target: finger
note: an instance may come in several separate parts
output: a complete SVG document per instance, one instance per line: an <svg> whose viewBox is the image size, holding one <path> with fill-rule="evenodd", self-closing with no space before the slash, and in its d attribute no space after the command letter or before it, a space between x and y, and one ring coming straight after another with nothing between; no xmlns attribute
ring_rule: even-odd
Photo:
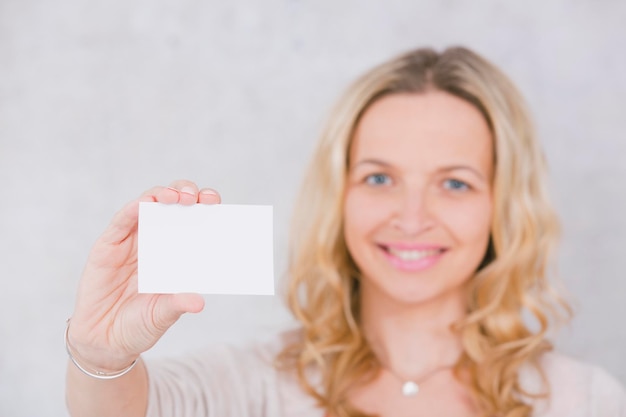
<svg viewBox="0 0 626 417"><path fill-rule="evenodd" d="M218 204L221 202L221 198L220 194L216 191L210 188L204 188L200 190L198 198L198 202L204 204Z"/></svg>
<svg viewBox="0 0 626 417"><path fill-rule="evenodd" d="M139 201L135 200L125 206L115 214L109 225L100 238L103 242L111 244L117 244L127 239L136 229L138 221Z"/></svg>
<svg viewBox="0 0 626 417"><path fill-rule="evenodd" d="M179 204L188 205L194 204L198 202L198 188L196 184L190 181L186 180L176 180L168 187L179 191Z"/></svg>
<svg viewBox="0 0 626 417"><path fill-rule="evenodd" d="M129 203L115 214L110 224L101 237L102 242L113 244L119 244L125 240L136 230L138 219L138 212L139 202L160 202L168 204L177 203L180 199L178 190L160 186L155 186L145 192L136 200Z"/></svg>
<svg viewBox="0 0 626 417"><path fill-rule="evenodd" d="M157 202L167 204L173 204L178 203L180 198L179 191L173 188L166 187L160 186L156 186L146 191L140 196L139 200L143 202Z"/></svg>

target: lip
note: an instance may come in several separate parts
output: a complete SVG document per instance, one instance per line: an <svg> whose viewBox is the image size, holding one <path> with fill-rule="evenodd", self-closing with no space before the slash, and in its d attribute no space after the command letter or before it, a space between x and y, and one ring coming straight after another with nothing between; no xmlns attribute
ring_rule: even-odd
<svg viewBox="0 0 626 417"><path fill-rule="evenodd" d="M427 244L403 243L394 243L390 244L377 244L382 253L394 268L408 272L417 272L425 270L435 265L447 251L447 248L439 245Z"/></svg>

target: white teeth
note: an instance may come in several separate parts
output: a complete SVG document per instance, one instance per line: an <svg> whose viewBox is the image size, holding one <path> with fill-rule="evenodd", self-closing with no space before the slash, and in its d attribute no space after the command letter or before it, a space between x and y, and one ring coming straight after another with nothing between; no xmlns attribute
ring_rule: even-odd
<svg viewBox="0 0 626 417"><path fill-rule="evenodd" d="M440 253L440 250L435 249L433 250L403 250L388 248L388 252L392 255L406 261L411 261L418 260L429 257L434 256Z"/></svg>

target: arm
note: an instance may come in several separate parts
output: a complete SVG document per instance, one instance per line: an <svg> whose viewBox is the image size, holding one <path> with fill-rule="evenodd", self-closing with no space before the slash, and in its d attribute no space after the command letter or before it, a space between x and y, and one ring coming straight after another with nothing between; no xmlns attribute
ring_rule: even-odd
<svg viewBox="0 0 626 417"><path fill-rule="evenodd" d="M148 394L148 380L143 362L140 358L136 365L128 374L113 380L100 380L92 378L84 374L72 363L68 363L67 376L67 403L71 415L85 417L115 416L144 417L146 413Z"/></svg>
<svg viewBox="0 0 626 417"><path fill-rule="evenodd" d="M124 375L114 379L102 380L91 377L82 372L72 363L68 364L66 392L67 404L71 415L75 417L145 417L148 398L148 383L146 369L139 356L154 345L170 326L174 324L182 314L201 311L204 306L204 299L198 294L137 294L137 231L139 202L143 201L190 205L198 203L214 204L220 201L219 195L210 189L199 191L195 184L185 181L177 181L170 187L156 187L146 192L138 199L130 203L116 214L111 223L93 247L79 285L75 309L68 332L68 339L72 356L86 369L107 373L115 373L128 367L134 360L138 361L135 367Z"/></svg>

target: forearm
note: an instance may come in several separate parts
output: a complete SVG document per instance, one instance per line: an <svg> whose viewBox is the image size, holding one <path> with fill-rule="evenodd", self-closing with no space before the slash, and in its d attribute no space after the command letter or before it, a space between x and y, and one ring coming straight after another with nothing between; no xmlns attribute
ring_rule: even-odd
<svg viewBox="0 0 626 417"><path fill-rule="evenodd" d="M118 378L109 380L99 380L83 374L70 360L68 365L66 385L66 398L71 417L145 417L146 413L148 396L148 382L146 370L143 362L140 358L135 367L128 373Z"/></svg>

